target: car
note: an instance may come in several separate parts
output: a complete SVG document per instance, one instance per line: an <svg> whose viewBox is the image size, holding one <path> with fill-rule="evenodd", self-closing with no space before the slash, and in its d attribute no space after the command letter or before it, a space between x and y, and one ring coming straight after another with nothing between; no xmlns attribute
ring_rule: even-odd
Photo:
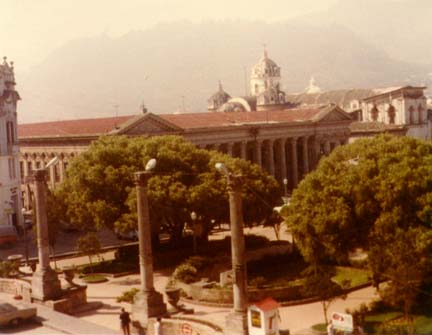
<svg viewBox="0 0 432 335"><path fill-rule="evenodd" d="M115 231L116 237L121 240L125 240L138 241L138 231L135 229L124 232L122 231Z"/></svg>
<svg viewBox="0 0 432 335"><path fill-rule="evenodd" d="M17 234L16 230L13 226L9 225L3 225L1 226L0 227L0 247L10 247L16 243L18 238L17 239Z"/></svg>
<svg viewBox="0 0 432 335"><path fill-rule="evenodd" d="M28 305L21 303L17 303L17 305L13 305L9 303L0 301L0 326L17 326L21 322L26 321L35 317L37 313L37 309Z"/></svg>

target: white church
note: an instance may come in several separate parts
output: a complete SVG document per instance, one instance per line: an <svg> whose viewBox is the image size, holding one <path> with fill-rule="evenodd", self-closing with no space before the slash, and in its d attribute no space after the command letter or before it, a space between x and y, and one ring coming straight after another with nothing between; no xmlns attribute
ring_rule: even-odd
<svg viewBox="0 0 432 335"><path fill-rule="evenodd" d="M17 103L20 98L19 94L15 89L15 82L13 62L8 63L5 56L4 60L0 67L0 225L16 225L21 223L21 213L22 203L20 186L21 182L19 166L19 151L17 131Z"/></svg>

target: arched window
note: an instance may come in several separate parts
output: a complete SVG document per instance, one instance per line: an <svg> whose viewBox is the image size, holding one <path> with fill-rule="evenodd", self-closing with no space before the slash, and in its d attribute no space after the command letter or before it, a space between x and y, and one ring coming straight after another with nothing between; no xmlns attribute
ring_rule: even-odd
<svg viewBox="0 0 432 335"><path fill-rule="evenodd" d="M394 124L395 122L395 118L396 114L395 109L392 105L390 105L387 111L388 114L389 124Z"/></svg>
<svg viewBox="0 0 432 335"><path fill-rule="evenodd" d="M418 107L418 123L421 123L419 124L423 123L423 108L420 104Z"/></svg>
<svg viewBox="0 0 432 335"><path fill-rule="evenodd" d="M414 124L414 108L415 107L411 106L409 108L409 124Z"/></svg>
<svg viewBox="0 0 432 335"><path fill-rule="evenodd" d="M376 106L374 105L371 111L371 115L372 121L377 121L378 119L379 112Z"/></svg>

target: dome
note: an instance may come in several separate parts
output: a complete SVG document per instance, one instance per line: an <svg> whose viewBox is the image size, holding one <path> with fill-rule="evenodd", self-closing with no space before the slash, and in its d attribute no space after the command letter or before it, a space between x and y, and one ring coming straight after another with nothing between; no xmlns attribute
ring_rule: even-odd
<svg viewBox="0 0 432 335"><path fill-rule="evenodd" d="M315 80L313 76L312 76L309 82L309 86L305 88L305 93L310 94L321 93L322 91L322 89L318 86L315 84Z"/></svg>
<svg viewBox="0 0 432 335"><path fill-rule="evenodd" d="M228 102L224 104L217 110L220 112L246 112L246 110L244 106L241 103L237 102Z"/></svg>
<svg viewBox="0 0 432 335"><path fill-rule="evenodd" d="M257 98L257 104L260 105L270 105L283 104L286 102L285 99L285 93L277 88L273 86L268 88L264 91L259 94Z"/></svg>
<svg viewBox="0 0 432 335"><path fill-rule="evenodd" d="M257 64L254 65L252 69L252 77L258 78L263 77L280 77L280 68L274 61L269 58L266 50L264 50L264 54Z"/></svg>
<svg viewBox="0 0 432 335"><path fill-rule="evenodd" d="M208 100L208 109L211 110L216 110L225 103L231 98L231 96L223 90L222 85L219 81L219 87L218 91L211 96Z"/></svg>

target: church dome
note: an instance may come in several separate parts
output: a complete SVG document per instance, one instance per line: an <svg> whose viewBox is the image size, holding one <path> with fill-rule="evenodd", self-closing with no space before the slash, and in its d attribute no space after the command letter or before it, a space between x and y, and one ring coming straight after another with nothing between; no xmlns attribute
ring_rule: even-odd
<svg viewBox="0 0 432 335"><path fill-rule="evenodd" d="M219 81L219 87L218 91L211 96L208 100L208 110L209 110L213 111L218 109L230 99L231 99L231 96L223 90L222 85Z"/></svg>
<svg viewBox="0 0 432 335"><path fill-rule="evenodd" d="M253 66L252 71L252 77L256 78L269 77L280 77L280 68L274 61L269 58L266 50L264 50L264 52L263 56L259 61L258 63Z"/></svg>
<svg viewBox="0 0 432 335"><path fill-rule="evenodd" d="M312 76L309 82L309 86L307 88L306 86L305 93L308 94L312 94L321 93L322 91L322 89L318 86L316 84L314 77Z"/></svg>

